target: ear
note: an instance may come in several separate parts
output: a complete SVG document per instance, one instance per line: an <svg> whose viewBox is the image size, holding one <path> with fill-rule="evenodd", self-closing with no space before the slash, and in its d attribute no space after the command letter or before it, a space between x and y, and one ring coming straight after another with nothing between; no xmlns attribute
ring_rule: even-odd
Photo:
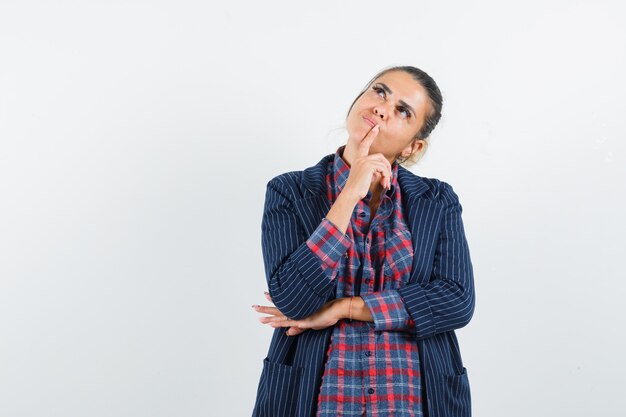
<svg viewBox="0 0 626 417"><path fill-rule="evenodd" d="M406 158L418 151L421 150L425 143L425 141L421 139L414 139L402 150L401 155L404 158Z"/></svg>

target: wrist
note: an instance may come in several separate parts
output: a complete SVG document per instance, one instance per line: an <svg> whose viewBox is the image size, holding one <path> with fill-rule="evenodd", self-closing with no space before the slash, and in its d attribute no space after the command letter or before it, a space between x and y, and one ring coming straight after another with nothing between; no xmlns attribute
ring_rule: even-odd
<svg viewBox="0 0 626 417"><path fill-rule="evenodd" d="M355 296L353 299L351 309L351 316L352 320L367 321L374 321L367 306L364 300L361 296Z"/></svg>
<svg viewBox="0 0 626 417"><path fill-rule="evenodd" d="M344 187L343 189L337 197L337 200L341 200L353 207L355 207L357 204L361 199L358 195L359 194L355 192L349 187Z"/></svg>
<svg viewBox="0 0 626 417"><path fill-rule="evenodd" d="M364 301L362 297L358 296L352 297L346 297L337 299L337 316L338 320L344 319L361 320L367 319L370 314L364 314L364 310L367 309Z"/></svg>
<svg viewBox="0 0 626 417"><path fill-rule="evenodd" d="M346 297L338 299L337 306L337 316L338 320L344 319L348 319L350 314L350 301L351 297ZM354 308L354 300L353 303L352 308Z"/></svg>

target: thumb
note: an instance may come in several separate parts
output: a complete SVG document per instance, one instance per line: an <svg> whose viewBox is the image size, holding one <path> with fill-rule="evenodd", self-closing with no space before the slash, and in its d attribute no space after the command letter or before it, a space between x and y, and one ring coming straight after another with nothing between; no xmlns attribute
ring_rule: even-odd
<svg viewBox="0 0 626 417"><path fill-rule="evenodd" d="M363 139L360 143L357 152L357 156L366 156L369 154L369 150L373 141L376 137L379 131L379 126L377 123L368 133Z"/></svg>
<svg viewBox="0 0 626 417"><path fill-rule="evenodd" d="M303 333L306 329L294 327L291 327L287 329L286 334L289 336L294 336Z"/></svg>

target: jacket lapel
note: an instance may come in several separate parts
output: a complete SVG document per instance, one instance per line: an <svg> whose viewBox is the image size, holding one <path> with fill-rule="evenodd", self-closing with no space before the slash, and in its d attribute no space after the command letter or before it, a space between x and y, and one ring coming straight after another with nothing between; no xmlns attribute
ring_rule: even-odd
<svg viewBox="0 0 626 417"><path fill-rule="evenodd" d="M416 175L400 165L398 172L398 180L402 194L401 198L406 221L410 230L414 254L420 254L420 256L413 256L411 274L409 281L411 283L418 282L425 283L429 281L432 266L432 262L425 262L434 256L434 250L437 242L432 241L433 237L432 228L438 227L443 211L442 206L429 198L419 198L430 188L423 178Z"/></svg>

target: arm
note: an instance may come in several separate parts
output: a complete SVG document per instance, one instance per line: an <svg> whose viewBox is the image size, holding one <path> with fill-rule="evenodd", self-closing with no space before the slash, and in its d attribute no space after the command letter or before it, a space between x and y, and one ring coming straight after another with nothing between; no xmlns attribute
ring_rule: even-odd
<svg viewBox="0 0 626 417"><path fill-rule="evenodd" d="M303 240L304 232L289 195L279 180L274 179L267 184L265 205L262 222L262 250L268 287L273 303L287 317L297 320L310 316L322 307L337 283L333 278L336 265L351 243L341 230L332 230L331 236L327 233L329 225L335 226L327 219L323 219L309 239ZM325 258L321 259L315 251L316 247L325 248ZM327 217L332 216L333 206Z"/></svg>
<svg viewBox="0 0 626 417"><path fill-rule="evenodd" d="M393 290L386 290L367 294L354 298L352 306L352 318L373 323L374 329L378 331L407 331L414 334L419 339L428 337L438 333L464 327L473 316L475 301L473 275L473 271L461 217L462 207L450 184L444 183L441 195L445 209L436 250L431 281L425 286L415 283ZM348 318L349 298L344 298L338 310L343 318Z"/></svg>
<svg viewBox="0 0 626 417"><path fill-rule="evenodd" d="M415 329L413 322L407 311L399 294L396 290L386 290L367 294L354 298L350 307L350 298L344 298L340 300L337 309L339 319L346 318L352 313L352 319L371 322L374 329L379 331L386 330L404 330L414 333ZM307 245L320 259L329 281L335 279L340 258L353 243L351 239L343 233L329 220L325 218L317 229L307 241Z"/></svg>
<svg viewBox="0 0 626 417"><path fill-rule="evenodd" d="M466 240L462 219L462 208L457 195L449 184L442 181L441 200L444 205L444 211L434 261L432 275L430 282L423 286L417 283L409 284L397 290L404 303L406 309L414 322L417 339L427 338L435 334L463 327L468 324L474 312L475 302L473 267L471 262L468 244Z"/></svg>
<svg viewBox="0 0 626 417"><path fill-rule="evenodd" d="M353 297L351 309L350 306L350 297L342 298L337 309L339 315L339 319L347 319L351 316L352 320L357 320L369 322L371 327L377 331L405 331L415 334L415 325L406 308L397 290L384 290Z"/></svg>
<svg viewBox="0 0 626 417"><path fill-rule="evenodd" d="M348 195L344 201L337 200L327 215L305 242L310 251L317 257L327 280L314 281L323 284L334 283L339 262L353 242L345 233L351 212L355 206L354 199ZM405 308L399 295L394 289L370 294L354 298L352 308L352 319L372 322L372 326L377 330L406 330L414 333L413 322ZM284 194L280 192L280 185L269 184L263 223L263 235L264 257L266 264L266 272L271 270L271 265L267 266L268 261L277 256L274 252L278 246L269 247L273 239L285 239L293 227L288 225L297 220ZM297 321L310 315L291 308L293 300L303 301L303 294L308 295L310 310L318 311L323 305L309 287L300 285L299 292L290 291L291 287L305 278L305 275L288 277L289 272L286 267L277 265L274 274L267 279L272 293L270 297L281 313ZM349 310L348 298L343 298L331 309L338 314L337 318L348 318ZM297 241L297 236L290 240Z"/></svg>

